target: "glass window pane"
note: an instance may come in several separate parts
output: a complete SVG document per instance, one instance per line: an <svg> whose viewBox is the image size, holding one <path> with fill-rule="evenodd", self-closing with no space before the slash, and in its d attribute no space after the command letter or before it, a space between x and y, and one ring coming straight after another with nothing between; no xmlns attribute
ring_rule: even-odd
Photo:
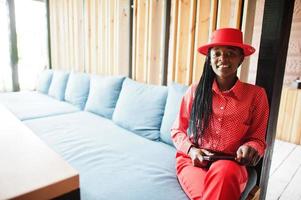
<svg viewBox="0 0 301 200"><path fill-rule="evenodd" d="M0 0L0 51L0 92L7 91L12 91L12 79L10 63L9 42L9 21L8 8L6 4L6 0Z"/></svg>
<svg viewBox="0 0 301 200"><path fill-rule="evenodd" d="M19 58L18 66L19 76L19 81L21 90L28 89L34 89L38 73L45 68L48 64L47 41L47 24L46 7L45 2L33 0L15 0L16 29L17 33L18 54Z"/></svg>

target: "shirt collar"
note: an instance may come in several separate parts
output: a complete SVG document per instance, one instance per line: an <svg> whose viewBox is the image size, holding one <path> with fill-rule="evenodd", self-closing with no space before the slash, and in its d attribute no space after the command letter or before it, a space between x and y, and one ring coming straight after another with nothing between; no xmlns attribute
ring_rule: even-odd
<svg viewBox="0 0 301 200"><path fill-rule="evenodd" d="M238 100L241 100L243 97L243 91L242 93L243 88L241 87L243 87L243 83L238 79L237 80L233 87L229 90L225 91L220 91L220 90L216 81L216 78L213 83L212 88L213 92L217 93L215 94L224 95L231 95L235 96Z"/></svg>

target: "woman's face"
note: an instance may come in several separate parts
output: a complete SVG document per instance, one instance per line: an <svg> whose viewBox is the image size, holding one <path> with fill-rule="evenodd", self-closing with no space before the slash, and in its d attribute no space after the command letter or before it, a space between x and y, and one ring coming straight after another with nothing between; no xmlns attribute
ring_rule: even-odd
<svg viewBox="0 0 301 200"><path fill-rule="evenodd" d="M231 78L235 78L236 76L237 70L244 58L243 53L242 55L242 50L236 47L226 46L217 46L212 48L210 52L211 60L211 65L214 72L218 78L225 79Z"/></svg>

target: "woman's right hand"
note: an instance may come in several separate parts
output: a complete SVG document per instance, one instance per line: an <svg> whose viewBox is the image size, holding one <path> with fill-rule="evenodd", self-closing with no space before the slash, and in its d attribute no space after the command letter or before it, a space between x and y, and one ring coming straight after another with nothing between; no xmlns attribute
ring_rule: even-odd
<svg viewBox="0 0 301 200"><path fill-rule="evenodd" d="M209 162L209 161L204 160L203 157L205 155L212 155L214 154L208 151L209 150L201 149L197 148L192 146L189 151L188 154L190 157L192 161L193 166L198 167L199 167L203 168L208 166Z"/></svg>

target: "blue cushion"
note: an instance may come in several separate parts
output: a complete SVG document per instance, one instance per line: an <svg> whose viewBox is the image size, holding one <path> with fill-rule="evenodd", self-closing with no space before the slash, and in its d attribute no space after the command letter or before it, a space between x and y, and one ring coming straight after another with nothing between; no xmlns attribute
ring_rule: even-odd
<svg viewBox="0 0 301 200"><path fill-rule="evenodd" d="M69 74L68 72L62 71L54 71L52 80L48 93L48 95L57 99L61 101L64 100L66 86Z"/></svg>
<svg viewBox="0 0 301 200"><path fill-rule="evenodd" d="M87 100L89 92L90 83L89 74L77 73L72 72L69 76L69 78L67 84L65 95L65 100L70 103L81 109L83 109Z"/></svg>
<svg viewBox="0 0 301 200"><path fill-rule="evenodd" d="M164 115L162 121L160 132L160 139L164 142L168 144L173 145L173 143L171 139L171 135L170 130L174 122L179 111L180 107L181 100L185 93L188 88L188 86L172 83L168 88L168 95L166 103Z"/></svg>
<svg viewBox="0 0 301 200"><path fill-rule="evenodd" d="M37 87L37 91L42 93L47 94L49 89L52 78L53 72L52 70L45 70L43 71L42 71L38 78Z"/></svg>
<svg viewBox="0 0 301 200"><path fill-rule="evenodd" d="M117 124L139 135L151 140L155 140L159 139L160 135L160 128L167 96L167 87L163 86L156 86L137 82L127 78L123 83L120 95L115 109L113 115L113 121Z"/></svg>
<svg viewBox="0 0 301 200"><path fill-rule="evenodd" d="M125 77L117 76L99 76L93 75L95 76L91 76L90 91L89 95L85 109L87 111L89 111L107 118L111 119L122 86L122 83Z"/></svg>
<svg viewBox="0 0 301 200"><path fill-rule="evenodd" d="M136 135L127 130L116 125L109 119L104 118L88 112L76 112L72 114L61 115L31 120L25 122L43 141L59 154L72 166L77 169L80 175L80 190L81 200L184 200L188 200L177 179L175 164L175 157L176 149L161 142L155 142Z"/></svg>

